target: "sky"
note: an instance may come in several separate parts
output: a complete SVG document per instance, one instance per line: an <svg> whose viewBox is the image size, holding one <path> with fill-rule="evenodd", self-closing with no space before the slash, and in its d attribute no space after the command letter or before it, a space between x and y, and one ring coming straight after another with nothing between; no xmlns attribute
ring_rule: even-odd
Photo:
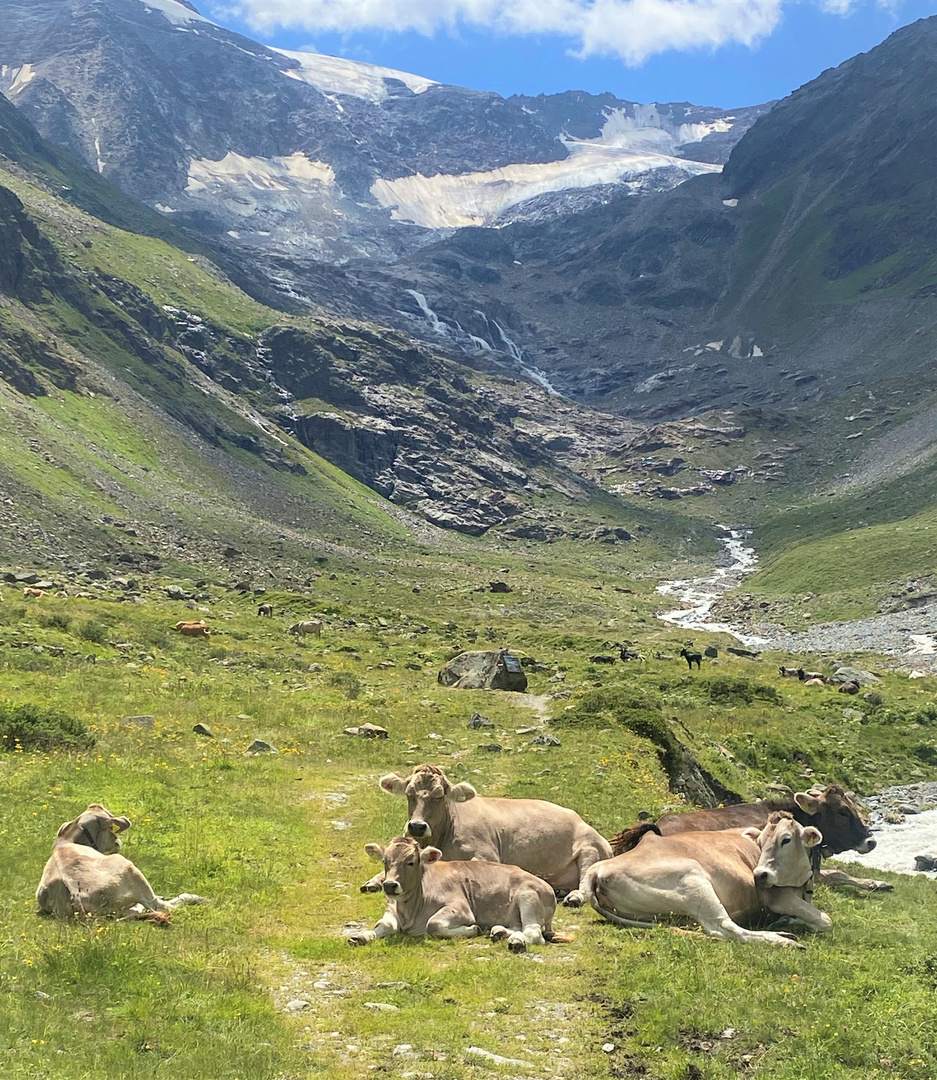
<svg viewBox="0 0 937 1080"><path fill-rule="evenodd" d="M827 69L883 41L894 29L937 12L937 0L622 0L195 0L196 8L220 24L271 46L349 57L474 89L532 95L578 89L641 102L683 101L732 108L781 98Z"/></svg>

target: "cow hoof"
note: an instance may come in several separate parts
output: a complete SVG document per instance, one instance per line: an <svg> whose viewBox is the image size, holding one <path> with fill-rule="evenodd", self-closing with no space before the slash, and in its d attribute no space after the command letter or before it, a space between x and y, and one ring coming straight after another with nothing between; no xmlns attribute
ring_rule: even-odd
<svg viewBox="0 0 937 1080"><path fill-rule="evenodd" d="M578 889L571 892L564 898L563 903L565 907L578 908L582 906L584 898L582 892Z"/></svg>
<svg viewBox="0 0 937 1080"><path fill-rule="evenodd" d="M381 884L371 883L369 882L362 885L359 890L362 893L379 893L383 891Z"/></svg>
<svg viewBox="0 0 937 1080"><path fill-rule="evenodd" d="M504 940L505 938L509 937L510 933L504 926L496 926L491 929L490 934L491 940L496 942Z"/></svg>
<svg viewBox="0 0 937 1080"><path fill-rule="evenodd" d="M350 946L363 946L369 944L372 939L371 937L364 933L349 935L347 941Z"/></svg>
<svg viewBox="0 0 937 1080"><path fill-rule="evenodd" d="M508 942L508 948L511 953L523 953L527 951L527 942L522 935L512 935Z"/></svg>

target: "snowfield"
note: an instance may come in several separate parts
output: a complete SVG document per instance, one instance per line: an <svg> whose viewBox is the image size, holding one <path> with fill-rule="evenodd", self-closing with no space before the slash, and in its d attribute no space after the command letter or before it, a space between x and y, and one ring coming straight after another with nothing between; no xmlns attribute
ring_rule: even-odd
<svg viewBox="0 0 937 1080"><path fill-rule="evenodd" d="M602 144L594 141L566 142L571 152L566 160L533 164L515 164L489 171L455 175L441 174L428 177L419 173L393 180L379 179L372 184L371 193L383 207L392 209L392 218L431 228L455 228L488 224L508 208L541 194L602 184L625 183L657 169L673 167L683 171L687 177L721 171L721 166L688 160L663 153L643 152L620 146Z"/></svg>
<svg viewBox="0 0 937 1080"><path fill-rule="evenodd" d="M282 70L289 77L306 83L326 94L341 94L355 97L378 104L389 96L385 79L401 81L415 94L424 93L430 86L437 85L433 80L388 68L321 54L270 49L275 52L298 62L301 67Z"/></svg>
<svg viewBox="0 0 937 1080"><path fill-rule="evenodd" d="M229 151L219 162L206 159L191 160L189 168L187 193L204 191L211 186L221 184L246 184L260 191L285 191L295 188L307 188L311 184L335 184L335 173L330 165L320 161L313 161L300 152L284 157L265 158L247 157Z"/></svg>

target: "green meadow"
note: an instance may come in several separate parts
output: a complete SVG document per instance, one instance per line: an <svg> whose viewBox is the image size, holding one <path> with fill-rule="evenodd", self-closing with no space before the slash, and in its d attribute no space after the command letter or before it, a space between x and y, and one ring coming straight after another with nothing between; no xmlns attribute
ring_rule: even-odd
<svg viewBox="0 0 937 1080"><path fill-rule="evenodd" d="M384 900L357 890L374 869L362 846L400 833L406 804L378 790L379 775L431 760L485 794L547 798L575 808L606 835L681 801L668 790L667 749L677 739L720 781L752 798L769 783L842 782L860 792L937 775L937 707L933 682L883 673L881 706L867 707L864 722L843 717L843 696L779 679L774 656L753 662L725 655L691 675L678 657L680 635L655 619L654 578L616 576L630 591L616 591L589 558L500 556L513 592L489 594L493 553L464 553L328 561L308 590L264 594L277 610L272 620L256 616L256 598L209 582L204 616L215 632L208 641L179 638L170 628L192 612L153 584L138 603L116 601L119 591L98 587L102 598L23 601L9 585L0 612L0 702L36 705L78 719L95 741L89 749L37 749L23 743L1 752L0 1029L4 1080L172 1077L176 1080L298 1080L309 1077L560 1078L882 1077L921 1080L937 1074L933 1040L937 959L933 881L894 876L894 893L861 895L819 889L816 900L835 920L831 935L805 938L805 951L746 947L668 930L628 931L605 924L591 911L559 910L556 925L576 939L514 956L486 939L453 942L401 939L353 950L341 935L346 924L376 922ZM169 927L104 919L58 923L36 915L34 891L58 827L96 800L134 821L123 847L162 896L195 891L209 904L178 910ZM445 690L435 682L441 664L473 645L511 646L528 661L529 694ZM588 657L625 638L640 645L647 663L596 665ZM317 614L326 620L322 639L298 642L285 631L292 620ZM387 728L390 738L371 742L342 732L367 720ZM247 755L254 738L269 740L279 754ZM465 727L476 710L493 721L492 730ZM561 746L531 745L540 729L558 736ZM211 727L213 740L192 733L197 722Z"/></svg>

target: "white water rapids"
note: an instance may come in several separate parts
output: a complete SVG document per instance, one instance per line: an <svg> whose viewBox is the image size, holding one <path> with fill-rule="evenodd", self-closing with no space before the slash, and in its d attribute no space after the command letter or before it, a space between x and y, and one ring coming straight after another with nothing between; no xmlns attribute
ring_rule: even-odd
<svg viewBox="0 0 937 1080"><path fill-rule="evenodd" d="M661 595L674 598L682 607L659 613L658 618L686 630L728 634L748 648L769 644L769 639L741 632L730 624L710 621L709 616L717 600L740 585L746 575L757 570L757 553L744 542L750 534L746 529L726 529L727 536L723 538L725 563L708 576L662 583L657 589ZM865 856L849 851L839 857L841 862L854 862L872 870L881 870L910 874L921 873L913 868L916 855L937 855L937 810L926 810L920 814L909 815L903 824L877 823L873 825L876 848ZM935 635L912 635L912 651L921 654L933 653L935 646ZM937 879L937 873L928 871L927 876Z"/></svg>
<svg viewBox="0 0 937 1080"><path fill-rule="evenodd" d="M719 598L739 585L746 574L754 572L757 568L757 556L754 549L745 545L748 529L726 529L728 536L722 539L729 564L717 567L711 576L662 583L656 589L660 594L674 598L687 607L660 613L657 617L684 629L729 634L745 646L767 645L768 639L750 634L745 634L728 624L709 621L709 614Z"/></svg>

